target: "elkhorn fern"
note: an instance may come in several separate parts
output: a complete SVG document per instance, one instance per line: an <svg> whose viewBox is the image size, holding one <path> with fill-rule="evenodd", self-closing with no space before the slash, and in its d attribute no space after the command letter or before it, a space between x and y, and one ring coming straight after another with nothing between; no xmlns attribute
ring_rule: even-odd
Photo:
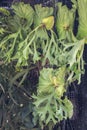
<svg viewBox="0 0 87 130"><path fill-rule="evenodd" d="M85 38L87 35L87 0L77 0L77 3L78 7L77 5L78 9L79 20L79 24L78 29L77 38L80 39Z"/></svg>
<svg viewBox="0 0 87 130"><path fill-rule="evenodd" d="M64 66L57 69L47 68L43 68L40 72L39 82L37 90L37 95L34 95L32 96L34 100L34 109L35 111L33 112L34 120L33 120L35 125L36 125L38 121L41 126L45 125L49 125L49 123L50 123L54 125L58 122L59 122L64 119L71 118L73 114L73 106L70 100L69 101L67 97L66 97L62 99L61 98L66 90L65 87L66 86L65 83L65 75L66 67ZM39 121L38 119L39 116Z"/></svg>
<svg viewBox="0 0 87 130"><path fill-rule="evenodd" d="M73 7L72 9L68 9L66 5L63 6L62 3L58 3L58 9L56 22L56 26L57 32L59 36L60 39L65 39L67 34L67 32L69 32L73 30L74 21L75 17L75 10L77 10Z"/></svg>

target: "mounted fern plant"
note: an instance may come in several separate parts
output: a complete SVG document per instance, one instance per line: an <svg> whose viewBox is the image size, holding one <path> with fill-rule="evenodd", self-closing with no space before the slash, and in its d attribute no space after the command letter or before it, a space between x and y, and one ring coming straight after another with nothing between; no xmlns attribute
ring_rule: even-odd
<svg viewBox="0 0 87 130"><path fill-rule="evenodd" d="M54 11L52 7L44 7L41 5L35 5L32 7L28 4L24 4L22 1L12 6L13 12L12 16L9 11L1 9L0 7L0 11L3 12L4 16L0 16L3 19L0 19L1 23L0 28L0 60L3 60L6 65L12 64L14 69L16 67L16 76L9 81L12 86L17 80L18 89L22 84L24 88L24 81L29 73L29 71L33 68L32 66L36 67L37 71L39 72L38 76L39 82L34 86L38 88L35 94L31 94L31 98L33 106L32 115L33 113L33 122L35 127L38 123L42 129L45 125L49 126L51 123L54 125L58 122L62 121L64 119L71 118L73 114L73 105L71 101L67 98L66 94L68 86L75 81L81 84L81 76L84 72L84 65L83 54L85 42L86 34L86 13L82 15L84 11L84 6L86 9L86 0L84 0L81 4L81 0L72 0L73 4L72 9L68 9L67 5L62 5L62 3L57 3L58 10L57 13L56 18L54 18ZM78 39L74 36L73 30L75 17L76 8L77 6L79 17L79 26L77 35ZM57 31L57 35L56 33L54 27ZM19 67L19 74L17 71ZM82 6L82 12L80 11ZM76 5L78 2L78 6ZM85 21L84 18L85 15ZM80 39L82 40L77 40Z"/></svg>
<svg viewBox="0 0 87 130"><path fill-rule="evenodd" d="M77 6L79 18L79 22L78 20L79 24L78 29L77 38L80 39L87 38L87 23L86 25L87 21L87 0L77 0Z"/></svg>
<svg viewBox="0 0 87 130"><path fill-rule="evenodd" d="M59 37L59 39L68 39L69 42L71 42L75 40L75 38L73 34L73 29L74 25L75 15L76 7L75 9L74 5L72 9L67 9L69 8L65 5L62 5L62 3L60 1L57 5L58 8L56 20L56 25L57 33Z"/></svg>
<svg viewBox="0 0 87 130"><path fill-rule="evenodd" d="M37 124L39 118L39 123L41 126L48 125L49 125L50 122L55 125L58 121L59 122L64 119L71 118L73 114L73 106L71 102L66 98L68 97L66 97L63 99L60 98L63 97L64 92L66 92L65 79L65 74L66 68L64 67L62 67L58 69L53 70L55 69L49 68L43 68L40 72L39 81L37 91L37 96L33 95L34 103L35 106L34 109L35 110L33 114L34 116L34 124Z"/></svg>

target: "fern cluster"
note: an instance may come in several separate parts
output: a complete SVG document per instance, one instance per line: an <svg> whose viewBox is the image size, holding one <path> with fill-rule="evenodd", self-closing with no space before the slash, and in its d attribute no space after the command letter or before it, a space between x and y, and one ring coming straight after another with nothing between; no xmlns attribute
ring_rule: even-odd
<svg viewBox="0 0 87 130"><path fill-rule="evenodd" d="M37 92L32 96L34 105L33 116L34 117L33 121L35 125L39 123L42 126L50 124L50 122L54 124L64 119L71 118L73 114L73 106L70 100L65 95L67 91L68 86L75 81L81 84L81 76L84 72L84 63L83 56L84 46L86 42L86 31L87 11L86 5L87 7L87 0L72 0L72 9L68 9L68 7L60 2L59 1L56 5L58 9L56 13L56 17L54 19L54 11L52 7L44 7L41 5L34 5L34 7L28 4L25 4L22 2L12 5L12 13L6 9L0 7L0 13L4 15L0 15L0 60L8 66L10 64L14 64L15 73L19 73L11 80L11 86L15 81L19 82L18 86L21 86L26 78L26 77L31 69L30 66L37 66L39 73L38 77L39 81L36 85L37 87ZM76 13L76 8L79 15L79 21L78 32L75 37L73 30ZM53 29L56 28L56 32L55 29Z"/></svg>

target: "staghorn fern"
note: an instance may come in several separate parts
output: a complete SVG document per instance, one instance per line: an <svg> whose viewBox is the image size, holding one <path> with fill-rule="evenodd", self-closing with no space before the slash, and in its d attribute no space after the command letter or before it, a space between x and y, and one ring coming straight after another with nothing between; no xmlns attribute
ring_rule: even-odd
<svg viewBox="0 0 87 130"><path fill-rule="evenodd" d="M55 95L59 97L63 96L63 94L65 91L65 85L64 87L65 83L65 67L62 67L60 68L56 70L55 70L51 68L46 68L48 69L44 68L40 71L39 83L38 86L38 94L42 93L46 93L50 94L54 92L55 90Z"/></svg>
<svg viewBox="0 0 87 130"><path fill-rule="evenodd" d="M54 124L54 125L58 122L59 122L64 119L71 118L73 114L73 106L70 100L67 99L67 96L66 98L62 100L63 99L57 98L55 97L55 93L52 93L48 95L47 93L47 95L45 94L46 95L42 94L37 96L33 95L34 101L34 105L35 105L33 114L34 118L33 123L34 121L35 126L37 123L39 119L39 123L42 127L45 123L45 125L49 125L50 122Z"/></svg>
<svg viewBox="0 0 87 130"><path fill-rule="evenodd" d="M87 37L87 0L77 0L77 6L79 18L79 24L78 29L77 38L80 39Z"/></svg>
<svg viewBox="0 0 87 130"><path fill-rule="evenodd" d="M66 5L62 5L61 1L60 3L57 4L58 8L56 22L56 26L57 32L59 36L60 39L65 39L67 36L67 32L68 34L69 36L70 30L72 33L73 29L75 16L75 12L76 8L74 6L72 9L68 9Z"/></svg>
<svg viewBox="0 0 87 130"><path fill-rule="evenodd" d="M73 106L71 102L66 98L68 97L66 97L63 99L61 99L61 98L66 90L65 87L65 73L66 67L64 66L58 69L55 69L55 70L51 68L43 68L40 72L39 82L37 90L37 95L34 95L32 96L34 100L34 108L35 110L33 114L34 116L34 124L36 124L39 118L39 123L42 127L44 125L42 124L48 125L51 121L53 124L57 124L55 123L59 122L64 119L71 118L73 114Z"/></svg>

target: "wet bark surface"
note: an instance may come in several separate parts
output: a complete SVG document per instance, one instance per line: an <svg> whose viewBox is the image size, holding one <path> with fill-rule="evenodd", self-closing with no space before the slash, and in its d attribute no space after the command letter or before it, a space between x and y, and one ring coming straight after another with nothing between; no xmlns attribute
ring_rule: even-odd
<svg viewBox="0 0 87 130"><path fill-rule="evenodd" d="M78 95L79 107L78 124L78 129L76 130L87 130L87 64L85 64L85 73L83 77L82 78L82 82L80 86L79 85L78 93L79 97ZM87 45L85 45L84 56L85 63L87 63Z"/></svg>

